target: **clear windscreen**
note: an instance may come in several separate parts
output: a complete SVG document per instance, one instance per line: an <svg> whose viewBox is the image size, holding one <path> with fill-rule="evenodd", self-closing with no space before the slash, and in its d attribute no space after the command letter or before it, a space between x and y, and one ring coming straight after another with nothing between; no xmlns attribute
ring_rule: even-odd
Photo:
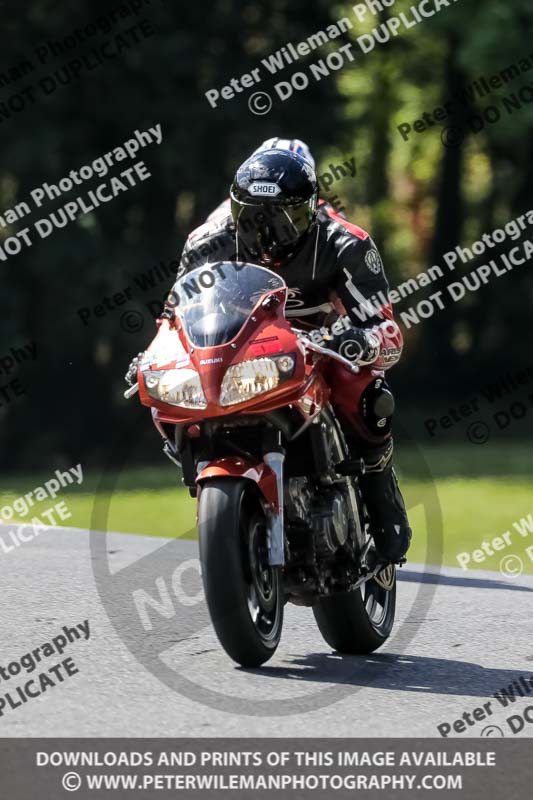
<svg viewBox="0 0 533 800"><path fill-rule="evenodd" d="M203 265L181 277L174 286L170 294L168 302L175 307L176 312L182 321L190 341L197 347L207 348L227 343L235 337L243 326L261 297L270 292L287 286L282 278L265 268L254 265L226 262Z"/></svg>

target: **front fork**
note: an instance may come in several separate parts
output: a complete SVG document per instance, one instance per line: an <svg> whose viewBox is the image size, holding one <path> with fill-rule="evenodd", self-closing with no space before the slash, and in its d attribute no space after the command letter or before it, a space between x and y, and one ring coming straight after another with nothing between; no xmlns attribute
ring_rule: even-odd
<svg viewBox="0 0 533 800"><path fill-rule="evenodd" d="M283 471L285 457L284 452L275 451L264 454L264 463L271 469L275 476L277 489L277 511L270 507L269 512L268 550L269 554L269 564L274 567L277 566L283 566L285 562L285 545L284 512Z"/></svg>

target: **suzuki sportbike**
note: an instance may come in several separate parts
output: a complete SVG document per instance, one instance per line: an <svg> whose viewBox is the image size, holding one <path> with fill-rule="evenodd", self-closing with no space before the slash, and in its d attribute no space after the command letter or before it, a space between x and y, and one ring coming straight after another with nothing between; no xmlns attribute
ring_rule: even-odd
<svg viewBox="0 0 533 800"><path fill-rule="evenodd" d="M293 328L284 314L288 288L282 278L268 269L254 265L224 262L201 266L178 279L168 299L173 312L158 322L158 333L138 363L137 383L124 394L129 398L138 390L141 403L151 408L153 422L163 440L163 451L178 465L191 495L196 498L200 561L207 606L218 639L229 656L242 666L257 667L272 657L280 641L285 603L311 607L321 634L329 646L340 653L365 654L380 648L390 634L396 612L396 567L378 562L358 484L364 466L359 458L351 458L341 427L331 405L327 374L332 359L339 361L347 371L357 371L357 366Z"/></svg>

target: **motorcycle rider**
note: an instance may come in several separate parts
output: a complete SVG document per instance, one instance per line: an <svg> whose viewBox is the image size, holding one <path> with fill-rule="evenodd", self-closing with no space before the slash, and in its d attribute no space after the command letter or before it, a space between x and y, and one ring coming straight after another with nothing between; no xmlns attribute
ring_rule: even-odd
<svg viewBox="0 0 533 800"><path fill-rule="evenodd" d="M327 379L332 391L331 402L343 427L351 452L364 459L366 470L360 481L364 501L370 516L370 526L379 557L388 562L400 562L409 548L411 534L407 514L392 465L393 443L391 430L394 402L383 372L397 363L402 352L403 338L388 301L388 285L379 251L367 232L349 222L326 203L318 204L318 183L311 159L290 148L262 146L239 167L231 187L229 206L211 215L208 221L190 235L183 251L178 277L201 265L215 261L234 261L258 264L280 274L288 285L287 317L310 329L311 335L359 365L360 369L356 375L338 362L331 360Z"/></svg>

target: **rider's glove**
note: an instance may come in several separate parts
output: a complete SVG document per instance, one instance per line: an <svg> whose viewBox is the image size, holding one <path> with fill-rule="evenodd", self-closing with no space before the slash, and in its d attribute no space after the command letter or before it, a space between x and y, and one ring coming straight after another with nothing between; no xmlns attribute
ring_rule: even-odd
<svg viewBox="0 0 533 800"><path fill-rule="evenodd" d="M128 368L127 372L124 377L126 382L131 386L137 381L137 373L140 360L144 353L140 352L131 362Z"/></svg>
<svg viewBox="0 0 533 800"><path fill-rule="evenodd" d="M348 317L340 317L333 325L327 346L354 363L363 366L370 365L376 361L380 353L381 346L380 341L372 330L354 327Z"/></svg>

